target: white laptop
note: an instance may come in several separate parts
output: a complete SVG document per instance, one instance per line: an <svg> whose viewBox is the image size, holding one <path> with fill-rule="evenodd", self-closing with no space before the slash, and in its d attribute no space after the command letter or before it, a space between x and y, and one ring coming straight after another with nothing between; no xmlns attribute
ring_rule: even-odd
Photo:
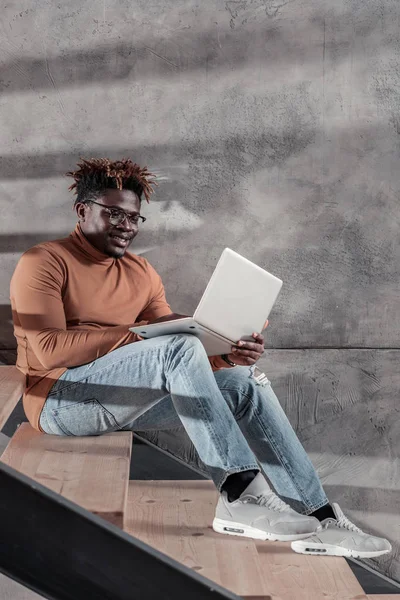
<svg viewBox="0 0 400 600"><path fill-rule="evenodd" d="M231 353L232 345L241 339L250 340L253 332L261 332L280 291L283 282L278 278L227 247L223 252L210 279L193 317L182 318L148 325L131 327L130 331L134 332L146 339L168 334L185 333L196 335L202 342L209 356Z"/></svg>

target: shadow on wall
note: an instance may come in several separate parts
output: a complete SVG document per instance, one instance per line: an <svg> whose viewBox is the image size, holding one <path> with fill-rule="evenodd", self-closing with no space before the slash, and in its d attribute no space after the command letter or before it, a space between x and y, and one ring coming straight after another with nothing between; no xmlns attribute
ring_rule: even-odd
<svg viewBox="0 0 400 600"><path fill-rule="evenodd" d="M100 47L94 50L86 50L43 58L21 57L4 64L0 69L0 89L3 94L39 89L43 90L122 80L142 81L156 77L170 78L173 73L186 74L206 69L236 70L252 62L265 63L268 58L272 68L282 68L281 65L298 64L300 51L303 60L320 62L323 49L328 54L331 49L336 64L347 60L350 54L356 60L355 52L365 52L361 45L354 49L353 36L359 35L365 38L379 27L381 14L373 5L365 7L361 20L355 19L353 7L335 14L333 5L329 12L322 10L312 12L308 18L303 17L296 20L296 35L293 35L293 24L285 28L274 17L278 14L259 13L253 9L245 10L247 27L235 27L235 19L240 22L245 3L240 7L238 2L230 22L225 19L226 27L220 19L214 29L194 32L192 28L173 29L173 37L167 35L155 37L153 28L149 31L148 44L137 45L128 43ZM335 33L344 32L341 41L323 39L327 29ZM298 45L298 39L307 40L307 53ZM274 49L278 50L280 67L276 65ZM309 35L316 32L320 35Z"/></svg>

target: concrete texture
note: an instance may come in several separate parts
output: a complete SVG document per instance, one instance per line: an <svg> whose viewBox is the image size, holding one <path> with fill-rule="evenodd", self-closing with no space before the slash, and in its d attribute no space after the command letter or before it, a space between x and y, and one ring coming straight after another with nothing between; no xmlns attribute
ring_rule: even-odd
<svg viewBox="0 0 400 600"><path fill-rule="evenodd" d="M229 246L282 278L285 286L270 318L267 345L278 350L268 352L268 375L277 375L277 390L304 442L342 504L374 532L389 533L397 548L393 556L377 563L382 571L400 580L398 513L398 411L399 381L397 373L400 323L398 170L400 82L398 29L400 6L397 0L244 0L233 1L157 0L50 3L21 1L4 4L2 14L0 85L0 195L0 347L8 358L14 344L9 311L8 283L21 252L40 241L65 235L76 225L64 172L72 168L80 156L129 156L158 173L161 182L151 204L142 211L149 217L135 245L161 273L174 311L190 313L194 309L223 248Z"/></svg>

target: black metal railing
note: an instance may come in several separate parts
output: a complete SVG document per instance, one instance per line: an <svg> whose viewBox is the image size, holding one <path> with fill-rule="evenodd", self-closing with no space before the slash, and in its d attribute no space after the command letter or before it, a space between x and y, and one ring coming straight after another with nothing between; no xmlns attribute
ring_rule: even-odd
<svg viewBox="0 0 400 600"><path fill-rule="evenodd" d="M55 600L173 600L190 598L190 600L239 600L239 597L96 516L31 479L0 462L0 572L15 580L48 599Z"/></svg>

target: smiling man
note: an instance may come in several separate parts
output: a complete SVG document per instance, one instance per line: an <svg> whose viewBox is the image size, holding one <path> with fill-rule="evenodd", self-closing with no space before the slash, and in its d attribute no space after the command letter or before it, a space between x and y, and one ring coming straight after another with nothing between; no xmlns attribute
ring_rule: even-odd
<svg viewBox="0 0 400 600"><path fill-rule="evenodd" d="M220 493L213 528L220 533L263 539L294 541L292 547L297 552L371 557L387 553L392 548L386 540L365 534L347 519L337 504L330 505L315 470L284 413L266 377L255 378L254 366L264 351L264 338L260 332L252 332L253 342L237 342L228 356L208 357L200 341L191 335L169 335L145 341L128 330L136 322L150 322L176 317L167 303L161 278L146 259L126 252L145 218L141 214L143 196L148 202L155 183L153 174L129 160L90 159L78 164L78 169L67 174L75 178L71 188L76 191L75 208L79 223L69 237L40 244L27 251L20 259L11 282L11 300L18 353L17 366L27 377L24 406L27 417L34 427L48 434L74 436L98 435L121 430L140 432L181 429L186 432L201 463Z"/></svg>

